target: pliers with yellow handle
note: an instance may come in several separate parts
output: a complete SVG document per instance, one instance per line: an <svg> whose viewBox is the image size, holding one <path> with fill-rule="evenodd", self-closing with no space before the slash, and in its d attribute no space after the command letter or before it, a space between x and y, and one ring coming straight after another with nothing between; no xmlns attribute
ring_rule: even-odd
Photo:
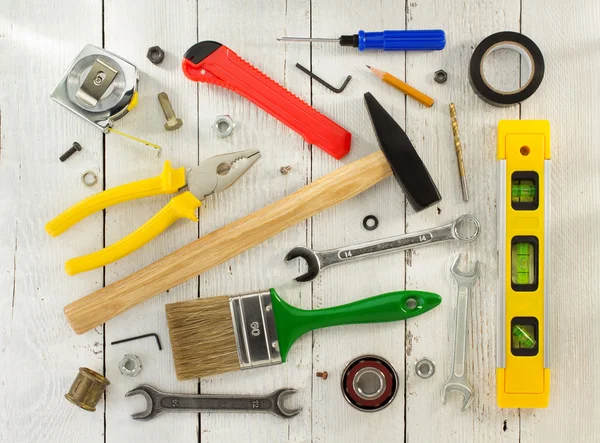
<svg viewBox="0 0 600 443"><path fill-rule="evenodd" d="M175 193L185 187L189 188L185 192L172 198L167 205L143 225L119 241L98 251L68 260L65 264L67 274L73 275L109 264L129 254L153 239L179 219L186 218L197 222L196 211L207 196L225 190L241 177L260 157L259 150L246 150L223 155L219 155L203 160L198 167L173 169L170 162L166 161L162 172L159 176L122 185L91 196L74 205L46 224L46 230L51 236L56 237L81 220L98 211L123 202L156 195Z"/></svg>

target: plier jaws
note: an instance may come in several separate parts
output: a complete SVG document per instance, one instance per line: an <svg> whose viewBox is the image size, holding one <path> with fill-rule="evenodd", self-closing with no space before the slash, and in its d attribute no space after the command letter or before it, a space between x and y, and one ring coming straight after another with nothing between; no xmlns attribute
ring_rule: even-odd
<svg viewBox="0 0 600 443"><path fill-rule="evenodd" d="M239 179L260 157L259 150L246 150L228 154L218 155L202 161L199 166L187 169L183 167L174 169L169 161L165 162L162 172L159 176L126 184L109 189L87 198L69 208L46 224L46 230L51 236L56 237L86 217L98 211L123 202L156 195L174 194L187 188L184 192L175 196L153 217L137 229L122 239L98 251L68 260L65 265L67 274L72 275L107 265L125 256L146 244L178 220L184 218L197 222L196 211L207 196L225 190Z"/></svg>
<svg viewBox="0 0 600 443"><path fill-rule="evenodd" d="M255 149L246 150L213 156L202 161L199 166L187 169L186 173L187 185L190 192L198 199L202 201L209 195L220 192L228 188L236 182L261 156L260 151Z"/></svg>

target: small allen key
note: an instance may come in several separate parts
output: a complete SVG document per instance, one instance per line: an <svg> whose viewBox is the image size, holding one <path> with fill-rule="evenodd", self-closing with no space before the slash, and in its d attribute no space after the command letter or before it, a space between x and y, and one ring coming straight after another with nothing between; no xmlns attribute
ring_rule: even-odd
<svg viewBox="0 0 600 443"><path fill-rule="evenodd" d="M458 125L456 115L456 109L454 103L450 103L449 107L450 115L452 123L452 128L454 140L455 151L456 153L461 183L463 198L463 202L468 202L469 198L464 163L462 153L462 147L459 136Z"/></svg>
<svg viewBox="0 0 600 443"><path fill-rule="evenodd" d="M338 88L336 88L322 79L312 72L303 66L298 63L297 62L296 67L308 75L313 79L326 87L330 90L335 93L341 93L346 87L352 78L352 76L348 75L342 85Z"/></svg>

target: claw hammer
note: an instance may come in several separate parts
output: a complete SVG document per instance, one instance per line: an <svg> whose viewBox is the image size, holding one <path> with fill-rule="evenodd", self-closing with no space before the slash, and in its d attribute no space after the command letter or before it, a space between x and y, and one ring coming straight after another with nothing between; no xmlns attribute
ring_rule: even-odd
<svg viewBox="0 0 600 443"><path fill-rule="evenodd" d="M123 279L98 290L66 306L64 310L67 320L77 334L85 333L127 310L228 260L292 226L320 212L362 192L394 174L404 190L407 197L415 209L423 209L439 201L440 197L436 187L405 133L371 94L367 93L365 98L382 150L369 155L336 170L280 200L198 239Z"/></svg>

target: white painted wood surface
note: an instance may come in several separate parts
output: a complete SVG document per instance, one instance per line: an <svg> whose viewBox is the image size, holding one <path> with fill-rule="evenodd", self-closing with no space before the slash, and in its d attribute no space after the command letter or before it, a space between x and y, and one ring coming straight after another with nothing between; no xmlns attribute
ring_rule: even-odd
<svg viewBox="0 0 600 443"><path fill-rule="evenodd" d="M599 213L598 87L600 3L584 0L570 6L558 0L505 0L478 2L430 0L365 2L336 0L195 2L116 1L106 0L29 2L0 0L0 236L0 441L5 442L251 442L365 441L524 442L594 441L600 432L599 321L597 267L600 254ZM551 120L553 164L551 331L551 406L545 410L499 410L495 400L496 195L495 154L497 120L540 117ZM136 308L83 336L74 335L62 315L63 305L147 265L188 242L296 190L311 181L378 148L362 95L369 90L402 123L444 197L438 206L415 214L392 179L291 229L223 265ZM295 344L285 365L182 383L175 379L163 306L171 301L256 290L274 286L290 303L306 309L332 306L402 288L438 291L445 299L438 309L405 323L343 327L308 334ZM48 238L43 225L67 206L102 189L158 174L165 158L186 167L212 155L253 147L262 150L262 160L231 189L205 201L198 225L182 220L147 246L110 266L69 278L63 271L63 261L116 241L149 218L169 199L159 197L128 203L90 217L56 239ZM181 56L194 42L210 38L223 43L353 133L352 152L339 163L242 98L223 89L187 81L179 70ZM49 100L49 94L68 63L87 42L102 46L134 62L141 70L139 107L115 126L163 145L163 159L157 159L148 148L113 135L106 136ZM546 59L546 76L540 90L522 106L493 108L476 98L467 81L467 66L473 47L486 36L499 30L520 30L539 44ZM285 265L281 258L295 245L330 248L443 224L468 211L482 221L483 231L477 242L466 247L449 244L424 248L406 256L395 254L328 269L311 284L292 282L304 265ZM141 398L124 399L124 393L141 382L166 391L214 393L266 393L285 385L300 390L292 402L305 408L299 416L287 422L267 415L173 414L142 424L129 419L129 414L144 407ZM448 271L449 261L459 251L484 264L472 303L469 376L478 395L469 411L460 413L458 397L442 407L439 391L449 371L456 289ZM368 353L379 354L393 363L401 376L400 394L388 409L374 414L359 413L345 402L338 387L341 371L351 358ZM405 29L443 28L449 39L445 51L426 53L361 53L332 44L285 44L275 41L280 35L335 36L363 30ZM80 365L105 373L112 383L95 413L80 411L63 398ZM449 101L456 102L471 195L469 204L462 203L447 109ZM428 110L377 80L364 67L365 63L386 70L437 98L434 107ZM155 94L166 90L185 125L180 130L166 134ZM336 85L349 73L354 77L345 92L336 96L293 67L298 61ZM140 355L145 367L136 379L126 379L115 366L125 352ZM218 139L209 127L217 114L230 114L238 124L231 138ZM413 362L426 355L438 364L434 378L422 381L413 374ZM152 340L110 346L112 340L148 332L159 332L165 349L160 353ZM157 44L168 52L164 64L155 67L145 58L147 47ZM79 183L79 175L88 168L98 172L101 181L90 190ZM63 164L57 158L76 139L85 149ZM370 233L361 228L362 217L376 213L381 227ZM445 86L432 82L433 71L443 68L450 74ZM509 54L497 59L495 65L503 74L511 70ZM293 171L282 177L278 167L290 164ZM330 373L326 381L313 376L320 369Z"/></svg>

